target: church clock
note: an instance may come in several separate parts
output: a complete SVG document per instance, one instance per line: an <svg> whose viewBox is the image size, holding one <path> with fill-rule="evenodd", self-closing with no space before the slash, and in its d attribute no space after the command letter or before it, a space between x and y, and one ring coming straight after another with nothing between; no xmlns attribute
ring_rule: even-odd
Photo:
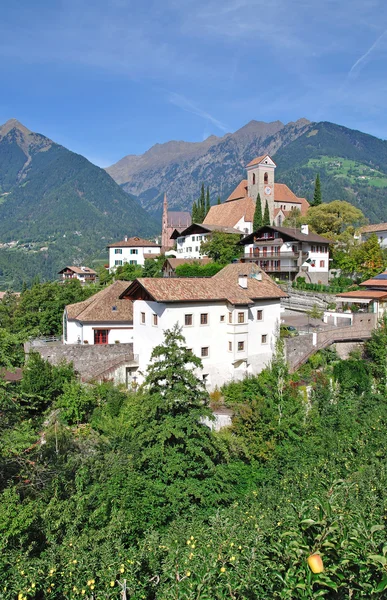
<svg viewBox="0 0 387 600"><path fill-rule="evenodd" d="M270 186L266 186L264 189L265 195L270 195L272 191L271 187Z"/></svg>

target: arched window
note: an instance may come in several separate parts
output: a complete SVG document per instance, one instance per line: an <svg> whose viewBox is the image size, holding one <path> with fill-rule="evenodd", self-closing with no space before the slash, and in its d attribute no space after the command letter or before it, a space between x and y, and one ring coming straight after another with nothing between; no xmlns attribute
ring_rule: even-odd
<svg viewBox="0 0 387 600"><path fill-rule="evenodd" d="M280 215L278 215L278 220L277 218L278 224L276 225L280 227L282 223L282 216Z"/></svg>
<svg viewBox="0 0 387 600"><path fill-rule="evenodd" d="M256 177L254 172L252 178L252 184L255 185L256 181Z"/></svg>
<svg viewBox="0 0 387 600"><path fill-rule="evenodd" d="M267 184L268 182L268 175L267 171L264 175L264 183Z"/></svg>

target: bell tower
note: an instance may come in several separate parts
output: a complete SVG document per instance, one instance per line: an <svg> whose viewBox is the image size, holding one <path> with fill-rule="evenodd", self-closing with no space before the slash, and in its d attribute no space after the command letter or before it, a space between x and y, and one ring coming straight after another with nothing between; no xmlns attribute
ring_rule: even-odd
<svg viewBox="0 0 387 600"><path fill-rule="evenodd" d="M272 225L274 218L274 191L275 171L276 165L269 155L263 155L251 161L247 166L248 195L255 201L259 192L262 205L262 213L265 209L266 201L268 202L270 217L270 222Z"/></svg>

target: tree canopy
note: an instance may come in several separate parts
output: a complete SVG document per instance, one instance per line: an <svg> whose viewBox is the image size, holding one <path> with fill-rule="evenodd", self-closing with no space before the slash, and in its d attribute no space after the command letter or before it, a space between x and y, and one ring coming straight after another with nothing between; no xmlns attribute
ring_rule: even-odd
<svg viewBox="0 0 387 600"><path fill-rule="evenodd" d="M365 224L366 220L362 211L356 208L349 202L338 200L329 203L313 206L309 209L305 219L316 233L324 235L339 236L347 226L357 226Z"/></svg>
<svg viewBox="0 0 387 600"><path fill-rule="evenodd" d="M201 252L211 258L215 262L221 264L228 264L234 259L239 257L242 252L242 247L238 245L241 236L237 234L229 234L214 230L205 243L204 241L201 246Z"/></svg>

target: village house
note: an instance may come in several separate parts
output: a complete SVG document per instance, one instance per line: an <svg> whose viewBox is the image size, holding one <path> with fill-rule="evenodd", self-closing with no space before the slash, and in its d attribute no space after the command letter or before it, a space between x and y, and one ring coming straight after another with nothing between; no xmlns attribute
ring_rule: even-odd
<svg viewBox="0 0 387 600"><path fill-rule="evenodd" d="M267 201L271 223L277 226L282 226L285 218L290 215L291 211L298 210L301 215L305 215L309 207L308 201L304 198L299 198L284 184L276 183L274 174L276 165L269 155L262 155L251 161L247 166L247 178L240 182L224 203L212 206L204 220L202 225L212 225L236 228L246 235L253 233L253 222L257 195L260 194L263 214Z"/></svg>
<svg viewBox="0 0 387 600"><path fill-rule="evenodd" d="M301 275L305 278L307 282L327 284L329 271L329 248L330 240L314 233L309 232L308 225L302 225L300 230L275 226L264 226L244 238L239 243L244 246L244 256L241 260L247 263L256 263L266 272L278 278L292 280Z"/></svg>
<svg viewBox="0 0 387 600"><path fill-rule="evenodd" d="M349 291L342 293L336 295L336 300L339 310L370 313L376 314L378 319L384 316L387 310L387 270L361 283L362 290Z"/></svg>
<svg viewBox="0 0 387 600"><path fill-rule="evenodd" d="M377 236L379 244L383 249L387 247L387 223L380 223L378 224L368 225L363 227L359 229L360 237L360 241L363 242L367 241L372 234L374 234Z"/></svg>
<svg viewBox="0 0 387 600"><path fill-rule="evenodd" d="M87 267L81 266L82 267L72 266L68 266L57 273L61 276L60 280L64 282L67 281L77 279L82 283L91 283L95 282L97 275L96 271Z"/></svg>
<svg viewBox="0 0 387 600"><path fill-rule="evenodd" d="M133 342L133 309L132 302L120 299L120 295L128 286L128 281L117 281L84 301L65 306L63 318L63 344L70 344L91 345L124 344Z"/></svg>
<svg viewBox="0 0 387 600"><path fill-rule="evenodd" d="M127 264L144 266L145 260L148 259L153 259L160 256L161 246L154 242L137 237L128 238L126 235L123 240L109 245L107 247L109 251L109 271L112 272L119 266Z"/></svg>
<svg viewBox="0 0 387 600"><path fill-rule="evenodd" d="M172 234L171 239L176 241L176 252L178 258L193 259L199 259L205 256L201 250L201 244L209 239L216 230L228 234L237 234L241 237L241 231L232 227L228 227L216 225L205 225L193 223L187 228L180 232L176 229Z"/></svg>
<svg viewBox="0 0 387 600"><path fill-rule="evenodd" d="M203 365L200 375L210 390L229 381L242 379L248 375L257 374L268 364L272 358L279 329L280 315L280 299L287 296L256 264L237 264L227 266L211 278L140 278L128 285L119 298L133 303L133 334L134 352L138 357L138 368L139 380L146 370L154 347L163 342L164 331L178 324L182 329L188 348L202 359Z"/></svg>

